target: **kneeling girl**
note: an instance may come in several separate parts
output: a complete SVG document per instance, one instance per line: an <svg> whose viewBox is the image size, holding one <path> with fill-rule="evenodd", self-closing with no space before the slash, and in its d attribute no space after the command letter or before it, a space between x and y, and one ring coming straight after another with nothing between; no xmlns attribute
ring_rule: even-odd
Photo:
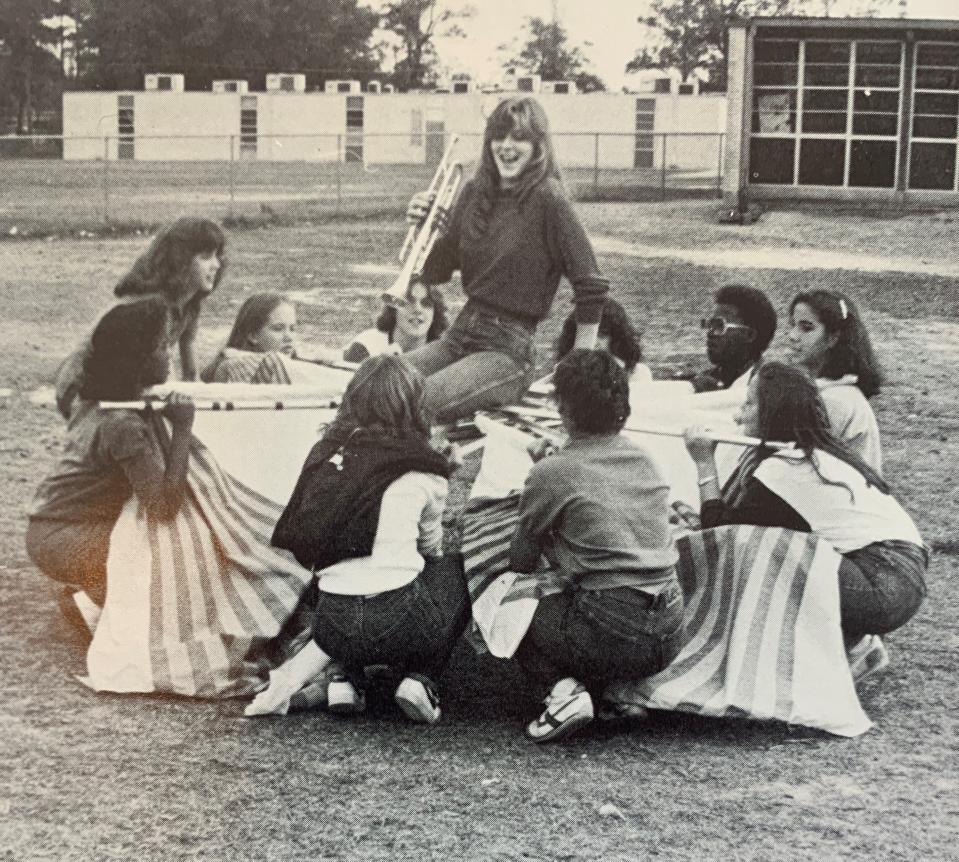
<svg viewBox="0 0 959 862"><path fill-rule="evenodd" d="M721 492L717 483L714 456L715 444L694 429L687 432L687 446L699 472L702 503L701 517L704 528L736 523L781 527L814 534L829 543L843 556L838 571L841 626L856 676L856 658L870 656L863 671L888 662L877 636L898 629L916 613L926 595L925 574L929 555L910 516L890 494L888 486L876 470L835 437L817 383L801 368L774 362L763 365L750 383L739 421L746 433L762 439L796 443L795 450L776 451L762 446L747 453Z"/></svg>
<svg viewBox="0 0 959 862"><path fill-rule="evenodd" d="M364 709L364 667L387 664L403 678L395 692L395 701L411 720L433 724L441 717L435 684L468 620L470 609L460 555L442 556L442 519L451 467L448 459L430 447L422 376L400 357L387 355L366 359L346 389L337 418L310 454L290 502L276 527L273 544L293 551L302 564L312 567L319 581L313 640L345 670L342 675L329 674L328 709L354 713Z"/></svg>
<svg viewBox="0 0 959 862"><path fill-rule="evenodd" d="M619 433L630 413L627 377L613 355L604 351L573 350L559 363L554 374L555 396L569 442L559 451L540 460L530 472L521 498L519 520L510 548L510 566L516 572L533 572L543 556L573 587L544 597L515 656L541 694L549 692L543 714L527 726L527 735L536 743L560 739L594 718L594 701L613 680L637 680L661 671L681 649L683 636L683 599L675 568L677 557L669 525L668 484L645 450Z"/></svg>

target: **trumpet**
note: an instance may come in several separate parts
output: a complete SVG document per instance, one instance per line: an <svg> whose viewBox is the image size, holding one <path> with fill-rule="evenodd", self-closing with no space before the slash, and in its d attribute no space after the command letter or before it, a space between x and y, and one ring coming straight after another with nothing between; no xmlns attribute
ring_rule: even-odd
<svg viewBox="0 0 959 862"><path fill-rule="evenodd" d="M452 135L450 142L426 192L433 199L430 208L421 223L410 227L399 254L401 269L394 283L382 296L384 302L394 305L405 303L408 287L419 278L428 256L440 234L444 219L454 203L463 175L462 163L452 161L452 154L458 140L457 135Z"/></svg>

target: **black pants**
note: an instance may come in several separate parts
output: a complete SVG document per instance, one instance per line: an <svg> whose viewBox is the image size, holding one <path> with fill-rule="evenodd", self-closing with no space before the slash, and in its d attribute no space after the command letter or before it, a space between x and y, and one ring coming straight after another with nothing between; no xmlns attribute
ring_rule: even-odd
<svg viewBox="0 0 959 862"><path fill-rule="evenodd" d="M422 673L435 681L442 672L470 617L470 607L461 555L453 554L438 558L427 558L423 571L410 583L402 587L371 596L351 596L319 591L313 633L314 639L323 651L342 664L351 680L362 681L364 666L386 664L401 675L415 672Z"/></svg>
<svg viewBox="0 0 959 862"><path fill-rule="evenodd" d="M530 679L536 697L545 696L555 683L567 676L575 677L597 698L613 680L638 680L659 672L678 654L684 643L684 600L679 584L674 582L655 597L628 586L605 590L574 590L551 595L541 600L528 630L515 655Z"/></svg>

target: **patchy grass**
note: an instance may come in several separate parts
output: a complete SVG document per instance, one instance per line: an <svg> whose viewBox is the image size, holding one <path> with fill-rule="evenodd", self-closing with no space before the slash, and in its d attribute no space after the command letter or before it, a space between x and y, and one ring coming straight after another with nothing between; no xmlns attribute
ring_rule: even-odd
<svg viewBox="0 0 959 862"><path fill-rule="evenodd" d="M147 240L137 236L0 243L0 386L15 390L0 406L0 566L0 667L4 684L0 756L7 767L0 785L0 858L16 859L356 859L612 860L943 859L954 856L957 819L955 668L959 638L955 548L959 330L954 282L920 275L815 272L815 283L847 290L863 306L890 379L877 403L888 475L928 540L939 548L929 574L930 599L917 618L889 639L894 663L889 674L864 684L861 699L877 727L855 741L780 726L662 714L629 732L593 728L565 744L537 749L522 740L522 722L533 709L514 667L459 648L443 681L444 721L429 730L405 724L386 707L358 720L338 720L322 713L246 722L239 703L94 695L73 679L83 669L82 652L55 609L53 588L29 565L21 542L25 513L35 483L50 467L62 439L59 419L23 396L50 379L57 363L109 300L109 289ZM299 307L305 338L332 345L369 322L388 276L358 275L353 263L388 263L404 232L397 222L369 220L320 225L258 226L231 236L229 272L204 312L202 351L213 353L243 298L256 290L296 290L313 299ZM896 247L955 261L958 248L935 214L892 222L796 212L769 213L751 229L712 226L711 203L656 206L584 206L589 230L633 242L689 247L774 247L809 256L819 247L892 254ZM767 289L779 308L811 280L784 258L784 269L747 270L606 255L600 263L645 333L646 358L659 371L701 357L703 340L696 324L716 285L742 280ZM565 288L538 340L543 367L570 296Z"/></svg>

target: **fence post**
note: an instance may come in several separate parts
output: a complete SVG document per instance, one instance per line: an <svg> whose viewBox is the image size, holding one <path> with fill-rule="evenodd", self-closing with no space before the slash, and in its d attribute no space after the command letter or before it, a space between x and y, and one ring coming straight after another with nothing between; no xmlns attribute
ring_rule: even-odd
<svg viewBox="0 0 959 862"><path fill-rule="evenodd" d="M593 185L594 198L599 196L598 195L599 163L599 133L594 133L594 162Z"/></svg>
<svg viewBox="0 0 959 862"><path fill-rule="evenodd" d="M235 136L230 134L229 182L229 217L231 220L235 218Z"/></svg>
<svg viewBox="0 0 959 862"><path fill-rule="evenodd" d="M720 133L718 136L719 140L718 145L717 172L717 197L722 198L723 163L724 145L724 134Z"/></svg>
<svg viewBox="0 0 959 862"><path fill-rule="evenodd" d="M342 135L337 135L337 149L336 172L336 190L337 214L341 211L342 201L341 176L341 160L345 158L345 153L343 149L343 144Z"/></svg>
<svg viewBox="0 0 959 862"><path fill-rule="evenodd" d="M668 135L664 132L662 135L661 172L661 199L665 202L667 195L667 141Z"/></svg>
<svg viewBox="0 0 959 862"><path fill-rule="evenodd" d="M103 164L104 164L103 173L103 220L104 224L109 224L109 187L108 183L109 175L109 137L105 136L104 141Z"/></svg>

